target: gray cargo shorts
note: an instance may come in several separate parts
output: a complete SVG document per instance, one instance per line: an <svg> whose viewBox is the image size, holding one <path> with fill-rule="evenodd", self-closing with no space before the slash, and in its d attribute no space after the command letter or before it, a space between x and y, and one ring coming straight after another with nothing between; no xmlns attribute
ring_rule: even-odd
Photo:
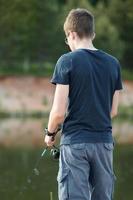
<svg viewBox="0 0 133 200"><path fill-rule="evenodd" d="M114 143L80 143L82 144L61 145L60 149L59 168L57 177L58 185L58 196L59 200L113 200L114 183L116 178L113 171L113 155Z"/></svg>

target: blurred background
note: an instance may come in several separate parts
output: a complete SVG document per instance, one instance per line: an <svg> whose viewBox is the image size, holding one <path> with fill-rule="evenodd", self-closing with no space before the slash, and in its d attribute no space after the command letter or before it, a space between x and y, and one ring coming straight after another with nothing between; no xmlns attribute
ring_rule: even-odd
<svg viewBox="0 0 133 200"><path fill-rule="evenodd" d="M96 25L96 37L94 44L97 48L106 51L119 59L121 63L122 69L123 84L124 88L121 94L119 110L119 115L113 121L113 133L116 143L114 153L114 170L117 177L115 192L115 200L133 200L133 194L132 186L133 176L133 88L133 16L133 0L48 0L50 1L42 0L0 0L0 195L3 200L16 200L20 199L27 200L57 200L57 185L56 178L58 170L58 161L54 161L51 157L48 151L39 164L39 175L32 178L30 184L27 184L27 178L32 172L34 165L45 147L43 139L43 130L47 125L49 113L51 108L55 89L49 82L52 76L55 64L60 55L69 51L64 42L63 22L67 14L70 9L80 7L88 9L95 15ZM59 133L56 143L58 147L60 137Z"/></svg>

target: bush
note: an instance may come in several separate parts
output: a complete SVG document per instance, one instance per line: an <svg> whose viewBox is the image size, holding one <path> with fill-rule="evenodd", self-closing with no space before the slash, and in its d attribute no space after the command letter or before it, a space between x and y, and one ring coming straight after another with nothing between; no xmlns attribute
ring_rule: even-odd
<svg viewBox="0 0 133 200"><path fill-rule="evenodd" d="M95 19L96 27L96 38L94 42L98 48L102 49L115 56L120 59L121 58L123 54L124 46L123 42L120 40L119 33L116 26L112 23L108 15L108 10L106 9L105 11L105 7L104 4L100 3L95 7L94 12L95 16L96 20Z"/></svg>

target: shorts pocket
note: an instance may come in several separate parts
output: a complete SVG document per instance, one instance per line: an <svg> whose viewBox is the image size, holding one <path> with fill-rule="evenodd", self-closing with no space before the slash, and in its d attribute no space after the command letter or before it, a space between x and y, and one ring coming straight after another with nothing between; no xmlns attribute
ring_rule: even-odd
<svg viewBox="0 0 133 200"><path fill-rule="evenodd" d="M57 180L58 182L62 182L68 175L69 173L69 169L67 168L63 168L65 169L60 169L58 173Z"/></svg>
<svg viewBox="0 0 133 200"><path fill-rule="evenodd" d="M110 151L114 149L114 144L112 143L104 143L103 146L104 144L104 148Z"/></svg>
<svg viewBox="0 0 133 200"><path fill-rule="evenodd" d="M60 169L58 173L57 179L58 183L58 192L59 200L68 200L69 196L68 185L68 179L69 171L71 171L67 168L63 168L65 169Z"/></svg>

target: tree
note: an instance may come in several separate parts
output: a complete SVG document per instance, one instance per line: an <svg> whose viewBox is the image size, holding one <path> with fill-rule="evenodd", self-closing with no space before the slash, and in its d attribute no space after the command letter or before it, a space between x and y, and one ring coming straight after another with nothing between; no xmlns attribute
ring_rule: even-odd
<svg viewBox="0 0 133 200"><path fill-rule="evenodd" d="M116 0L118 1L112 0L109 9L109 15L111 20L114 25L116 25L119 31L121 40L124 42L125 46L123 58L122 60L125 66L130 69L133 69L133 61L132 57L133 51L133 15L133 1L131 0Z"/></svg>
<svg viewBox="0 0 133 200"><path fill-rule="evenodd" d="M119 59L121 59L123 55L124 49L124 44L120 38L119 33L119 32L116 25L112 23L108 14L108 8L105 9L105 7L103 3L98 3L94 10L94 14L96 19L96 38L94 41L94 42L98 48L102 49L111 54Z"/></svg>
<svg viewBox="0 0 133 200"><path fill-rule="evenodd" d="M46 60L52 59L54 60L56 56L56 47L54 44L56 41L57 23L58 9L58 5L56 1L50 0L47 3L43 1L39 0L38 1L34 0L14 0L6 1L0 0L0 13L1 17L0 26L1 31L0 34L0 59L10 63L11 62L27 60L32 61L38 61L48 59Z"/></svg>
<svg viewBox="0 0 133 200"><path fill-rule="evenodd" d="M108 15L108 8L106 8L104 3L102 2L97 3L97 5L93 7L87 0L79 1L81 0L68 0L68 2L64 7L64 9L62 15L63 15L62 19L63 19L62 23L61 27L62 26L66 16L65 16L72 8L76 8L79 7L87 9L93 13L95 17L96 31L96 37L94 41L94 45L95 44L97 48L102 49L115 56L120 59L121 58L123 54L124 46L123 42L120 40L119 33L117 28L111 21Z"/></svg>

